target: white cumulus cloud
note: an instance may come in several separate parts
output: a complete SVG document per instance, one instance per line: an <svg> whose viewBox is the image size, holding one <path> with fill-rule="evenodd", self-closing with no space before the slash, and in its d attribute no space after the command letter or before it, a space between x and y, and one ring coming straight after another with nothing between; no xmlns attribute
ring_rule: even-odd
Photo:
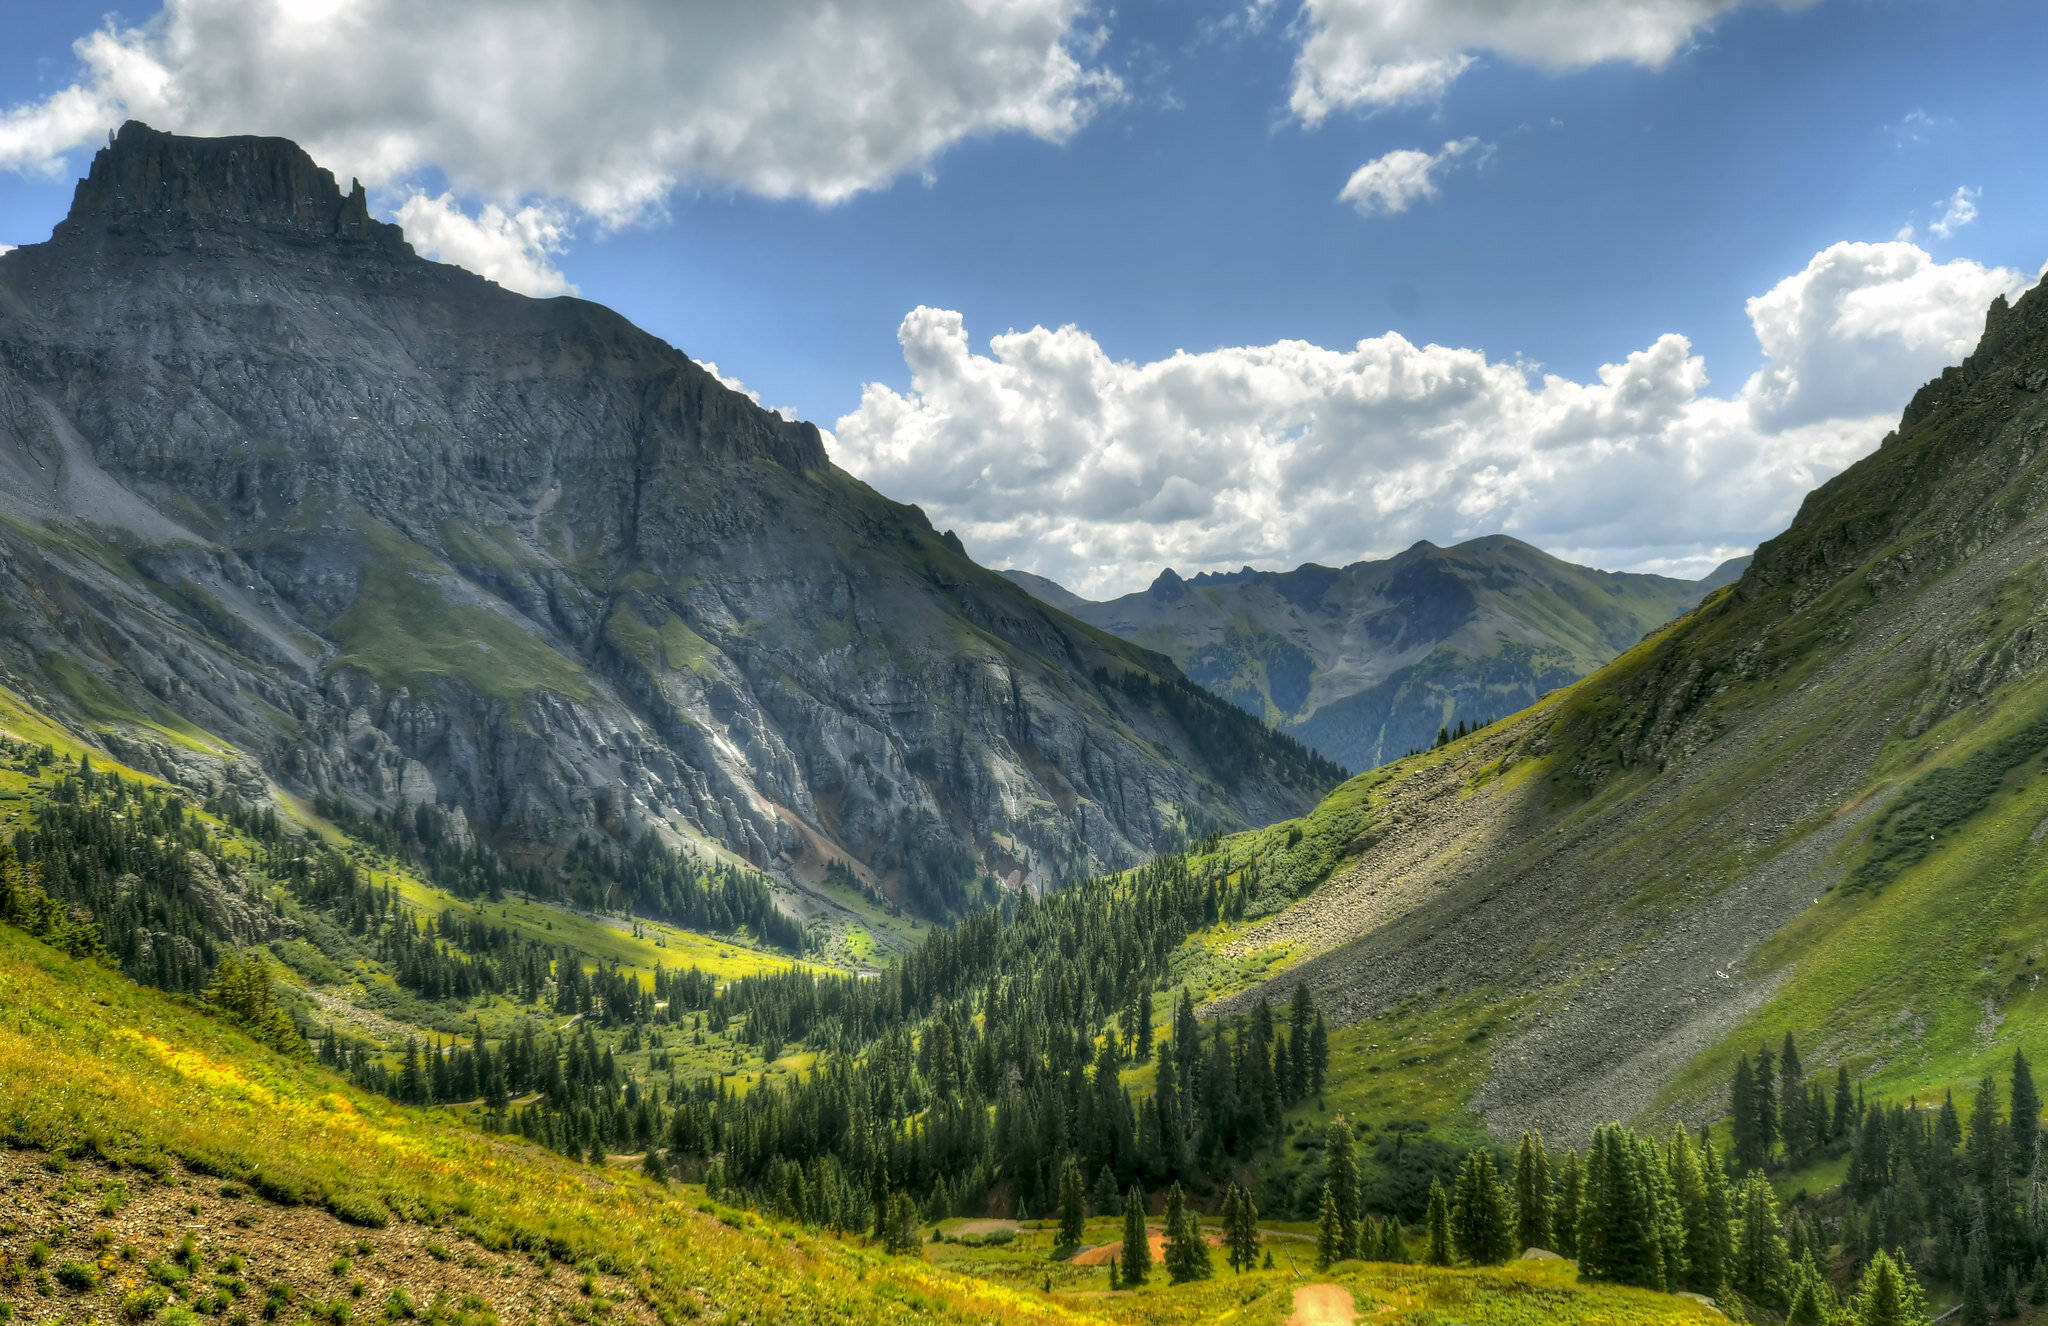
<svg viewBox="0 0 2048 1326"><path fill-rule="evenodd" d="M489 203L474 218L463 211L451 193L433 197L417 191L398 207L395 217L416 249L427 256L464 267L510 289L538 297L577 293L576 289L551 262L566 246L572 227L559 210L533 204L512 212Z"/></svg>
<svg viewBox="0 0 2048 1326"><path fill-rule="evenodd" d="M1467 349L1414 344L1393 332L1338 350L1298 341L1177 354L1149 364L1115 360L1076 326L1004 333L977 354L959 313L918 307L898 332L913 382L907 393L871 383L855 411L838 420L831 445L839 464L959 532L979 559L1040 572L1091 596L1129 592L1168 564L1185 573L1384 555L1425 537L1444 542L1501 530L1594 565L1696 574L1784 527L1805 492L1873 447L1914 388L1967 348L1993 294L2018 292L2023 275L1959 260L1942 265L1908 243L1834 245L1749 305L1766 364L1732 393L1711 394L1705 364L1682 335L1666 334L1581 383ZM1890 366L1886 374L1860 374L1855 359L1875 352Z"/></svg>
<svg viewBox="0 0 2048 1326"><path fill-rule="evenodd" d="M1956 232L1974 222L1979 214L1976 202L1982 190L1960 185L1953 195L1945 201L1943 215L1929 226L1930 233L1941 239L1951 238Z"/></svg>
<svg viewBox="0 0 2048 1326"><path fill-rule="evenodd" d="M1483 53L1551 70L1567 70L1615 60L1660 67L1719 16L1752 0L1303 0L1300 20L1304 38L1296 63L1290 103L1293 112L1312 125L1338 109L1376 108L1436 100ZM1773 0L1788 9L1810 0Z"/></svg>
<svg viewBox="0 0 2048 1326"><path fill-rule="evenodd" d="M1351 205L1363 216L1400 213L1416 202L1437 196L1436 175L1450 163L1480 147L1478 138L1470 137L1445 143L1435 154L1412 149L1394 150L1359 167L1349 178L1338 199Z"/></svg>
<svg viewBox="0 0 2048 1326"><path fill-rule="evenodd" d="M617 225L658 210L675 189L709 187L832 203L928 169L938 153L972 135L1015 132L1062 142L1123 91L1114 74L1089 66L1100 37L1087 23L1084 0L441 0L168 0L157 17L133 27L112 19L74 44L82 69L77 81L41 100L0 111L0 169L52 175L128 117L183 134L257 133L293 137L344 181L353 176L405 204L444 255L520 289L567 289L548 261L575 215ZM427 198L417 186L433 170L450 192Z"/></svg>

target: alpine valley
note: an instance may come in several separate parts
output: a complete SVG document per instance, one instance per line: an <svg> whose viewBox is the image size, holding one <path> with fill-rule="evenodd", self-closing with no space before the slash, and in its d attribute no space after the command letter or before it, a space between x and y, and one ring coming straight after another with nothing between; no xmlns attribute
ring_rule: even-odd
<svg viewBox="0 0 2048 1326"><path fill-rule="evenodd" d="M429 260L289 141L175 137L129 122L97 157L53 237L0 255L0 1188L0 1321L427 1323L929 1322L1912 1323L2048 1301L2048 1170L2028 1052L2048 1037L2048 293L1992 304L1977 351L1919 391L1885 445L1812 493L1787 531L1702 582L1597 572L1500 536L1345 567L1178 578L1106 604L974 564L958 539L831 465L816 428L764 411L677 351L587 301L527 298Z"/></svg>

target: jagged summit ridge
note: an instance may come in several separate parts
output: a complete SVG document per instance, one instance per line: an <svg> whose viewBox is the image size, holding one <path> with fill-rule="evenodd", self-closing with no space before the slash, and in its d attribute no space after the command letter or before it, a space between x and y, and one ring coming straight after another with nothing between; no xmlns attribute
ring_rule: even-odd
<svg viewBox="0 0 2048 1326"><path fill-rule="evenodd" d="M934 916L978 903L997 883L1042 889L1207 832L1297 814L1336 774L1181 680L1170 662L1082 629L979 566L915 508L893 503L831 466L815 426L773 415L613 311L579 298L532 299L417 254L296 146L278 139L184 139L131 123L99 156L55 236L0 256L0 617L0 683L74 717L131 732L188 725L247 752L284 788L375 809L436 808L456 839L474 835L525 862L558 863L571 843L657 834L745 857L803 884L853 877Z"/></svg>
<svg viewBox="0 0 2048 1326"><path fill-rule="evenodd" d="M289 139L253 136L197 138L163 133L132 119L96 154L87 177L78 184L69 216L57 229L56 238L87 230L135 230L157 237L228 229L286 233L310 239L355 241L410 254L399 227L371 218L360 181L345 195L332 175Z"/></svg>

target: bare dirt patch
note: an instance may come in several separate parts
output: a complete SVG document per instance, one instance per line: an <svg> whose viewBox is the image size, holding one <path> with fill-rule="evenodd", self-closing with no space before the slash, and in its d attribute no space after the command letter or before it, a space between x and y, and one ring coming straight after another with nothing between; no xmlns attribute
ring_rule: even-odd
<svg viewBox="0 0 2048 1326"><path fill-rule="evenodd" d="M653 1318L624 1278L517 1254L491 1252L449 1229L397 1221L382 1229L352 1227L323 1210L275 1205L235 1184L174 1166L163 1175L0 1148L0 1301L12 1305L17 1323L108 1322L202 1323L340 1326L416 1321L432 1326L524 1326L528 1323L599 1322L652 1326ZM180 1250L189 1233L191 1253Z"/></svg>
<svg viewBox="0 0 2048 1326"><path fill-rule="evenodd" d="M1287 1321L1287 1326L1351 1326L1356 1317L1352 1295L1344 1287L1334 1284L1320 1284L1300 1287L1294 1294L1293 1311Z"/></svg>

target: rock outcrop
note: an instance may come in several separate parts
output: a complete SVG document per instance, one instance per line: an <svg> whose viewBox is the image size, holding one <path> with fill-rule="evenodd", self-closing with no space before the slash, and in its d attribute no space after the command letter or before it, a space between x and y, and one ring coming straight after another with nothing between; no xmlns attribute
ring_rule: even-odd
<svg viewBox="0 0 2048 1326"><path fill-rule="evenodd" d="M646 833L712 844L803 882L835 865L935 914L991 885L1046 887L1078 871L1126 863L1195 832L1281 818L1311 804L1331 772L1181 682L1169 661L1088 630L975 564L923 517L831 467L815 427L774 416L611 311L576 298L526 299L457 268L427 262L289 141L177 138L131 122L101 154L50 241L0 255L0 659L18 688L177 767L216 744L248 753L283 787L385 808L425 804L523 862L546 862L577 837ZM1129 677L1181 685L1171 704Z"/></svg>

